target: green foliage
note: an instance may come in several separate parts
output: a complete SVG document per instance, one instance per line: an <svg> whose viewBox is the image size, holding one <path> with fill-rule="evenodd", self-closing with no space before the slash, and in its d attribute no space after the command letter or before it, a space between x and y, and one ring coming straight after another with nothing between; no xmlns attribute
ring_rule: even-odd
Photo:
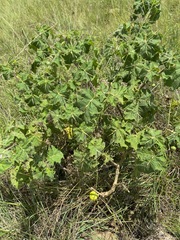
<svg viewBox="0 0 180 240"><path fill-rule="evenodd" d="M18 93L15 97L16 102L20 107L20 111L23 116L28 117L25 123L9 127L6 131L6 140L2 141L1 148L0 171L4 172L9 168L12 182L17 188L25 183L29 184L36 180L54 180L57 174L55 166L67 166L70 162L80 172L95 170L100 166L111 161L118 163L133 165L133 169L130 175L137 175L142 172L147 173L166 170L168 161L167 150L167 144L168 138L162 130L155 129L155 117L158 112L158 106L154 99L154 94L152 90L152 84L156 84L163 79L165 85L175 89L180 86L178 57L167 51L161 43L161 36L151 30L151 24L159 18L160 8L159 1L138 1L134 2L134 11L130 22L122 25L107 42L105 46L99 49L95 45L93 38L82 36L78 32L73 31L66 35L54 32L45 25L38 29L38 37L34 38L30 46L32 53L32 61L30 70L20 68L8 67L6 72L2 65L1 70L5 80L10 79L16 85ZM5 165L6 154L2 151L8 152L8 161Z"/></svg>
<svg viewBox="0 0 180 240"><path fill-rule="evenodd" d="M133 8L134 8L134 12L132 16L132 19L135 20L140 16L144 19L142 20L146 19L149 23L153 23L157 20L159 19L161 10L160 9L160 0L150 0L152 1L147 0L141 1L143 0L135 0Z"/></svg>

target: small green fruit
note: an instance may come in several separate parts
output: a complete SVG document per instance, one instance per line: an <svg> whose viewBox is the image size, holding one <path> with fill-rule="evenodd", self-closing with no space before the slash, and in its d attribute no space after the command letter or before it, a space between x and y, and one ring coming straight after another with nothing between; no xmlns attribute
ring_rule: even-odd
<svg viewBox="0 0 180 240"><path fill-rule="evenodd" d="M176 151L176 147L175 146L171 146L171 150Z"/></svg>

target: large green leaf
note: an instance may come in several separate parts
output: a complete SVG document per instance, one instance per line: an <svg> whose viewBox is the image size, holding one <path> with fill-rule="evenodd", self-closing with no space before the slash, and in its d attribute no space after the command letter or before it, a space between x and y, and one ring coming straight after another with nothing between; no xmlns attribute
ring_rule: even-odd
<svg viewBox="0 0 180 240"><path fill-rule="evenodd" d="M166 163L167 165L166 159L164 155L160 153L158 154L156 154L151 150L141 148L137 151L138 163L139 166L137 167L142 171L147 172L162 171L166 169Z"/></svg>
<svg viewBox="0 0 180 240"><path fill-rule="evenodd" d="M135 150L139 149L138 148L138 145L140 142L141 133L136 133L138 134L131 134L127 136L126 141L126 142L130 143L131 147Z"/></svg>
<svg viewBox="0 0 180 240"><path fill-rule="evenodd" d="M121 127L121 122L117 121L119 120L116 120L112 121L112 128L111 126L112 130L111 128L112 133L111 136L112 136L111 140L111 144L118 144L122 147L123 147L127 148L127 144L125 142L126 134L127 134L125 130Z"/></svg>
<svg viewBox="0 0 180 240"><path fill-rule="evenodd" d="M52 165L55 163L61 163L61 161L63 158L64 157L62 152L53 146L52 145L48 151L47 161Z"/></svg>
<svg viewBox="0 0 180 240"><path fill-rule="evenodd" d="M3 157L0 153L0 174L6 173L4 172L9 169L12 165L12 162L11 162L6 159L2 159Z"/></svg>
<svg viewBox="0 0 180 240"><path fill-rule="evenodd" d="M95 92L89 89L82 89L78 96L77 97L77 103L76 103L80 110L84 112L84 120L87 122L91 122L92 118L96 117L100 112L103 107L103 105L101 97L100 98L99 93L95 93Z"/></svg>
<svg viewBox="0 0 180 240"><path fill-rule="evenodd" d="M124 117L126 120L132 120L139 121L139 116L140 118L139 113L139 105L134 102L130 104L126 107L125 106Z"/></svg>
<svg viewBox="0 0 180 240"><path fill-rule="evenodd" d="M110 90L109 90L107 99L105 100L109 103L110 103L111 106L116 106L118 104L122 104L123 106L124 102L124 95L126 91L126 87L124 86L122 86L117 83L112 83L111 86Z"/></svg>
<svg viewBox="0 0 180 240"><path fill-rule="evenodd" d="M94 157L96 158L102 155L102 151L103 152L105 147L105 143L103 142L101 138L94 138L89 142L88 147L90 153L90 157Z"/></svg>

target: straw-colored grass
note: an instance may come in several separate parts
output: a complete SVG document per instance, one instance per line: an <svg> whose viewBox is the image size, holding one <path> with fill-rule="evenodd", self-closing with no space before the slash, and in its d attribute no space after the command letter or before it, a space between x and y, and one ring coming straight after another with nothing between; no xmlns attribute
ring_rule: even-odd
<svg viewBox="0 0 180 240"><path fill-rule="evenodd" d="M97 36L102 39L116 30L119 24L128 20L132 9L133 0L128 1L126 0L98 0L66 0L62 1L54 0L17 0L0 0L0 28L1 32L0 39L0 48L1 58L3 55L6 59L10 56L13 57L23 48L25 44L29 42L34 33L36 26L42 24L46 24L51 26L55 26L63 31L67 31L71 29L76 29L84 31ZM178 48L180 45L180 19L179 14L180 2L177 0L167 1L169 0L162 0L162 12L161 17L157 24L157 30L162 33L167 44L174 48Z"/></svg>

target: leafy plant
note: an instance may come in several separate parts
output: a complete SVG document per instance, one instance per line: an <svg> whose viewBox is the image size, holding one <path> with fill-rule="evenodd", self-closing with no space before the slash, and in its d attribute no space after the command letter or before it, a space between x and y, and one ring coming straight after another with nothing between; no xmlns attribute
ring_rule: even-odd
<svg viewBox="0 0 180 240"><path fill-rule="evenodd" d="M167 148L168 137L164 134L163 130L156 129L155 117L158 112L158 105L154 98L153 85L163 80L165 85L176 90L180 86L178 56L167 52L165 48L161 43L161 35L153 32L151 25L159 18L160 10L160 1L145 1L135 0L134 5L134 11L130 22L123 24L113 35L102 48L96 48L94 39L73 31L66 35L54 32L46 26L42 26L38 31L38 36L31 41L30 49L33 59L30 70L17 69L15 74L11 71L6 72L4 67L1 67L4 78L13 81L17 88L15 99L20 108L21 114L28 119L23 123L8 127L6 131L6 138L1 145L2 156L0 160L1 172L10 170L11 180L16 187L20 187L24 183L29 184L36 180L55 180L58 174L57 167L65 168L70 164L80 172L87 172L97 169L101 166L113 162L119 165L131 168L130 176L137 176L143 172L149 173L153 171L165 171L168 163ZM7 150L9 165L4 165L5 155L3 151Z"/></svg>

